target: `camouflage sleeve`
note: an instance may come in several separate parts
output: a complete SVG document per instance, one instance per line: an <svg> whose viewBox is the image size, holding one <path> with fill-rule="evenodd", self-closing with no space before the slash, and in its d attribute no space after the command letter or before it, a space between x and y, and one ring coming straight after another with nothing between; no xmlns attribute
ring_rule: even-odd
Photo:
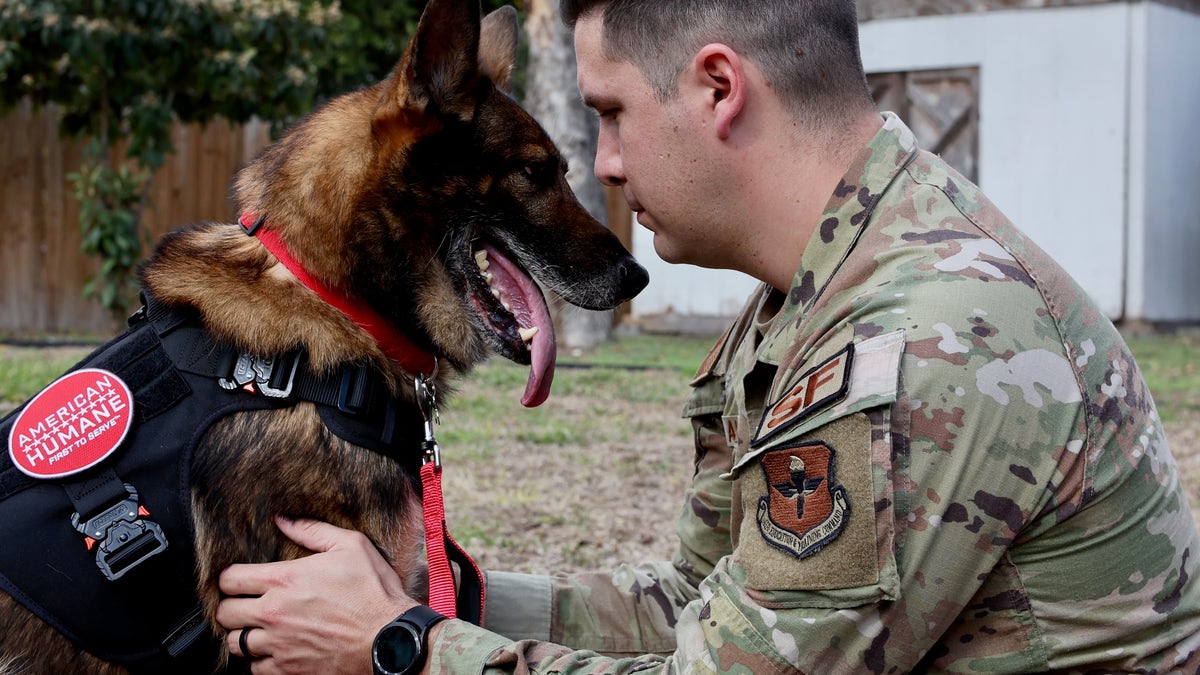
<svg viewBox="0 0 1200 675"><path fill-rule="evenodd" d="M725 672L725 665L768 653L779 668L810 672L1040 672L1084 665L1095 672L1175 672L1200 641L1195 529L1145 384L1118 335L1084 300L1064 304L1057 325L1049 318L1037 290L1017 281L979 283L964 303L943 292L951 284L892 284L874 298L855 297L856 325L830 328L815 341L789 340L796 348L795 371L784 370L737 470L737 548L702 585L697 621L680 623L700 633L690 638L681 627L677 658ZM822 393L841 390L840 400L821 407ZM885 277L903 281L905 274L884 268ZM832 313L844 311L847 303L829 302ZM1081 341L1064 346L1064 334Z"/></svg>
<svg viewBox="0 0 1200 675"><path fill-rule="evenodd" d="M679 622L687 606L700 595L696 587L732 549L729 526L731 505L730 482L721 478L731 467L732 455L722 430L720 379L708 379L694 389L683 411L692 421L695 445L695 471L678 524L679 547L672 561L619 566L613 571L550 576L488 572L487 632L458 622L446 628L435 650L454 662L484 663L500 672L529 672L530 664L537 664L537 672L671 672Z"/></svg>
<svg viewBox="0 0 1200 675"><path fill-rule="evenodd" d="M771 673L780 666L770 646L762 643L755 630L733 637L728 626L715 627L714 620L727 610L694 602L706 589L725 577L717 571L733 548L730 537L731 482L720 477L731 469L732 457L722 429L721 419L712 406L719 405L719 380L712 380L709 388L699 386L688 403L696 439L696 470L679 523L680 546L672 563L618 568L614 573L571 575L545 579L545 593L553 595L552 621L547 619L553 642L530 639L513 641L457 621L445 628L436 646L431 672L452 672L451 664L482 664L484 673L675 673L685 668L692 672ZM491 586L498 580L503 585L529 583L529 578L489 576L489 626L506 622L492 608L497 599ZM705 392L717 398L707 405L704 400ZM520 597L521 593L505 593L505 597ZM719 664L721 653L730 660ZM498 631L509 633L507 626Z"/></svg>
<svg viewBox="0 0 1200 675"><path fill-rule="evenodd" d="M671 562L648 562L638 565L621 565L611 571L549 576L488 572L488 607L485 624L488 629L514 640L548 641L612 655L656 653L664 654L674 652L674 629L679 611L698 594L695 588Z"/></svg>
<svg viewBox="0 0 1200 675"><path fill-rule="evenodd" d="M654 655L646 655L634 658L615 658L588 651L579 651L551 643L532 640L514 641L463 621L455 620L444 624L436 643L431 649L428 673L477 673L492 674L511 673L523 675L529 673L549 674L554 673L570 674L633 673L675 673L672 659Z"/></svg>
<svg viewBox="0 0 1200 675"><path fill-rule="evenodd" d="M731 550L729 535L729 483L719 478L731 465L730 452L719 429L720 417L710 415L693 418L696 447L696 471L685 497L683 510L678 524L679 546L672 561L620 566L609 572L558 575L552 578L552 616L549 639L556 643L612 655L669 654L675 650L675 632L680 614L686 605L698 597L697 584L710 573L717 561Z"/></svg>

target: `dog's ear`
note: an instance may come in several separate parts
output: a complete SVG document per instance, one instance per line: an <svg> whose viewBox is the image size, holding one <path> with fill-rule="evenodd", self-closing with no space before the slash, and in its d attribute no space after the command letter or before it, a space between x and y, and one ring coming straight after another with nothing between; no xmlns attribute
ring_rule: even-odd
<svg viewBox="0 0 1200 675"><path fill-rule="evenodd" d="M511 75L517 58L518 25L516 9L509 4L488 14L482 22L480 43L478 53L479 71L493 81L496 87L507 92L509 88Z"/></svg>
<svg viewBox="0 0 1200 675"><path fill-rule="evenodd" d="M426 112L433 108L440 112L467 114L473 109L472 92L479 76L478 57L480 34L480 0L430 0L421 16L416 33L396 68L386 82L376 115L378 121L407 116L413 112Z"/></svg>

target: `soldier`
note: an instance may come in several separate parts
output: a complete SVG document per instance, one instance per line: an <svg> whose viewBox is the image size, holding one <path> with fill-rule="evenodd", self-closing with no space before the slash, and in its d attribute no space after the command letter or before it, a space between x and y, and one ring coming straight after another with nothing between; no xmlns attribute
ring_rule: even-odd
<svg viewBox="0 0 1200 675"><path fill-rule="evenodd" d="M564 17L574 26L581 93L601 117L596 176L621 189L664 260L740 270L764 282L697 372L685 410L695 429L697 469L679 525L680 546L673 562L594 574L546 577L491 573L486 630L457 620L437 623L428 638L428 672L805 672L816 673L1116 671L1196 673L1200 668L1200 539L1146 384L1118 332L1080 288L967 180L917 144L902 120L875 111L862 73L853 0L693 0L686 2L563 0ZM225 601L218 615L237 654L238 628L253 626L246 646L256 657L253 672L368 672L375 631L414 603L362 536L311 521L281 525L297 542L321 554L275 567L234 566L221 579L226 593L254 597Z"/></svg>

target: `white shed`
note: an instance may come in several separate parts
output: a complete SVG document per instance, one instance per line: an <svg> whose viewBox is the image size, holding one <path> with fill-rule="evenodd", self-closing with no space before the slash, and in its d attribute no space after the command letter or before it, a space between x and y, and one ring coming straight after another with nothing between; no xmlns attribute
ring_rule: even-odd
<svg viewBox="0 0 1200 675"><path fill-rule="evenodd" d="M1177 322L1200 322L1200 138L1195 121L1200 115L1200 0L860 0L861 40L864 65L881 108L898 110L928 149L935 149L975 180L1020 228L1060 261L1113 319ZM645 324L679 326L681 317L731 316L755 285L742 274L666 264L655 257L651 235L635 224L634 251L651 272L651 284L634 303L634 315Z"/></svg>

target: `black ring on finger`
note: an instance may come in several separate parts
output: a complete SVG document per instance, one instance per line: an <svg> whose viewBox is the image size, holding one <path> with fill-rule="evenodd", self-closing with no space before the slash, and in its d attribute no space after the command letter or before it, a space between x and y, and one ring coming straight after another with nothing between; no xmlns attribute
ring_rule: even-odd
<svg viewBox="0 0 1200 675"><path fill-rule="evenodd" d="M243 657L249 659L259 658L250 651L247 642L247 636L252 627L244 627L239 634L238 643L239 649Z"/></svg>

